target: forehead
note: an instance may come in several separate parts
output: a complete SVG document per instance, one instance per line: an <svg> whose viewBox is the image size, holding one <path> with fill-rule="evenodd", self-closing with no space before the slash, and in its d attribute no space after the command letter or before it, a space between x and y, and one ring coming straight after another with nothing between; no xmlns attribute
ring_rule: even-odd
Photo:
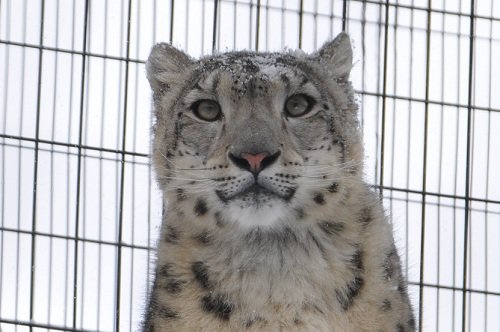
<svg viewBox="0 0 500 332"><path fill-rule="evenodd" d="M302 64L292 54L273 53L231 52L206 58L200 60L195 74L199 83L205 88L213 90L220 85L229 86L233 87L234 92L242 92L237 86L249 88L252 90L264 90L273 85L279 84L288 87L302 83L308 80L307 76L302 69Z"/></svg>
<svg viewBox="0 0 500 332"><path fill-rule="evenodd" d="M258 77L267 76L269 77L278 76L284 73L293 74L298 74L301 72L299 63L295 57L290 54L276 53L263 53L241 52L230 52L202 59L199 62L199 66L197 71L201 77L207 77L214 73L227 77L247 77L245 76Z"/></svg>

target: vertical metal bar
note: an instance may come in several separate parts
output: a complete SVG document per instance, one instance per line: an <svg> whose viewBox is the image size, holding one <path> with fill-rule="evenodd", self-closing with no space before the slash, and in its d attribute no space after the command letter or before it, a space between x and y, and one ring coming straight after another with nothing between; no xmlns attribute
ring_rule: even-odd
<svg viewBox="0 0 500 332"><path fill-rule="evenodd" d="M135 75L134 80L135 89L134 94L135 95L134 102L134 106L133 131L132 135L133 137L132 148L134 152L137 151L137 138L136 125L138 122L138 111L140 107L138 103L139 71L139 66L135 62L134 68ZM131 242L133 246L135 243L135 214L134 212L136 204L135 200L136 196L135 184L136 180L136 156L132 156L132 171L131 179L132 185L131 196L132 194L131 203L132 208L131 219ZM134 282L134 270L135 256L134 254L137 249L130 249L131 254L130 271L130 281L129 304L130 302L129 311L129 331L132 331L133 298ZM136 47L135 51L137 59L139 56L140 37L141 17L141 9L140 2L137 0L137 19L135 35L136 41Z"/></svg>
<svg viewBox="0 0 500 332"><path fill-rule="evenodd" d="M123 218L124 196L126 153L125 155L126 145L127 122L128 100L128 84L130 60L130 46L131 24L132 0L128 0L128 11L126 47L125 70L123 117L123 132L121 150L121 163L120 192L119 215L119 224L117 244L117 268L116 281L115 324L115 328L117 332L120 332L120 316L121 294L121 275L122 247L123 225Z"/></svg>
<svg viewBox="0 0 500 332"><path fill-rule="evenodd" d="M347 0L343 0L342 18L342 31L344 31L345 33L347 26Z"/></svg>
<svg viewBox="0 0 500 332"><path fill-rule="evenodd" d="M53 86L53 94L52 98L53 106L51 140L55 141L55 126L57 122L57 109L56 105L57 99L58 82L57 78L58 74L58 64L59 52L55 52L55 67L53 79L54 79ZM51 320L52 284L53 246L53 238L49 237L49 253L48 257L49 261L48 293L47 316L47 321L49 325ZM52 148L50 156L51 157L50 166L50 205L49 209L50 227L50 234L53 234L54 222L53 223L54 199L54 152ZM55 43L56 47L59 47L59 0L56 0L56 20L55 24L56 28Z"/></svg>
<svg viewBox="0 0 500 332"><path fill-rule="evenodd" d="M101 96L101 117L100 140L100 147L104 147L105 124L104 122L106 118L106 101L105 103L107 92L107 71L106 69L107 59L103 59L103 65L102 78L103 86ZM98 244L97 273L97 290L98 294L97 297L96 314L97 320L96 324L98 330L101 330L100 326L101 320L101 307L102 285L102 244ZM99 192L98 213L99 217L98 234L99 240L102 240L103 227L104 221L102 200L103 202L103 151L100 152L99 167L99 186L98 188ZM105 0L104 5L104 20L103 43L103 51L104 55L108 55L107 41L108 43L108 14L109 10L108 6L109 2Z"/></svg>
<svg viewBox="0 0 500 332"><path fill-rule="evenodd" d="M456 142L455 146L454 157L455 163L454 176L453 193L456 197L457 192L458 182L462 178L458 176L458 170L459 142L460 134L460 107L456 106L457 116L457 121L455 131L456 131L455 142ZM457 57L457 69L456 67L457 75L456 92L457 98L457 105L459 104L461 92L460 82L462 81L461 66L461 39L460 34L457 34L457 47L456 51ZM453 291L452 305L453 309L452 314L452 331L455 331L455 312L457 292ZM453 252L456 257L457 237L457 228L454 222L452 226L453 230ZM453 286L457 288L457 271L456 260L454 256L452 270L453 280ZM458 207L457 206L457 199L453 199L453 220L456 220ZM456 29L459 33L461 30L462 16L460 16L457 21Z"/></svg>
<svg viewBox="0 0 500 332"><path fill-rule="evenodd" d="M313 38L314 36L313 42L313 46L315 51L317 49L318 33L318 24L317 20L318 14L318 0L315 0L314 3L314 13L313 15L314 21Z"/></svg>
<svg viewBox="0 0 500 332"><path fill-rule="evenodd" d="M184 44L185 46L185 50L188 51L189 49L189 28L190 24L189 20L190 8L190 0L185 0L185 14L186 12L185 24L184 28L185 32L185 40Z"/></svg>
<svg viewBox="0 0 500 332"><path fill-rule="evenodd" d="M85 258L89 244L85 242L81 242L82 247L80 252L81 260L81 265L82 277L79 290L81 295L80 312L80 326L83 327L85 320L85 313L87 312L86 303L87 297L84 295L87 293L85 289L87 280L86 276L87 274L87 262ZM84 158L82 172L81 176L83 180L81 190L83 192L83 196L81 210L81 220L84 220L81 226L81 236L87 239L87 197L89 193L87 189L87 174L89 158ZM85 107L84 114L84 121L82 127L84 131L82 134L84 138L84 144L87 145L87 139L90 137L89 132L89 115L90 93L91 89L90 84L90 69L92 62L91 63L92 58L88 57L88 63L86 68L88 73L88 76L85 82L85 90L87 93L84 97L84 103ZM92 12L90 11L88 23L88 39L87 41L90 49L92 34L93 27L94 29ZM92 6L92 1L89 5Z"/></svg>
<svg viewBox="0 0 500 332"><path fill-rule="evenodd" d="M236 23L237 11L237 3L235 2L233 2L233 25L234 29L233 34L233 43L232 41L233 48L236 48L237 32L238 32ZM202 39L204 39L203 37Z"/></svg>
<svg viewBox="0 0 500 332"><path fill-rule="evenodd" d="M203 0L202 3L202 11L200 29L201 27L201 38L202 54L205 54L205 37L204 33L205 29L205 14L206 0ZM235 44L234 42L233 45Z"/></svg>
<svg viewBox="0 0 500 332"><path fill-rule="evenodd" d="M391 153L391 167L392 171L390 174L390 186L394 188L395 160L395 153L396 129L397 117L396 106L397 100L393 97L392 104L392 110L391 147L390 145ZM394 89L393 94L397 96L399 91L398 90L397 78L398 68L398 47L397 42L398 26L399 8L396 6L394 9L395 14L394 17L394 27L393 25L394 40L393 55L394 59L393 82ZM389 211L390 215L393 215L394 196L393 195L394 191L391 190L389 197ZM396 5L400 4L398 0L396 0Z"/></svg>
<svg viewBox="0 0 500 332"><path fill-rule="evenodd" d="M489 42L489 62L488 66L489 80L488 103L488 108L492 108L493 98L492 88L493 84L493 77L492 70L493 62L492 60L494 55L492 46L493 40L493 22L490 21ZM485 268L484 273L484 281L485 289L489 291L488 266L488 229L489 223L488 212L489 204L485 202L485 233L484 250L485 254L484 259L484 264ZM486 187L485 198L489 200L489 188L490 168L491 142L491 111L488 112L487 151L488 160L486 164ZM488 308L489 296L485 293L485 307L484 312L485 330L487 329L488 315ZM495 14L494 0L490 0L490 4L491 12Z"/></svg>
<svg viewBox="0 0 500 332"><path fill-rule="evenodd" d="M86 55L82 56L81 78L80 91L80 99L79 130L78 146L77 167L76 201L75 222L74 266L73 287L73 320L72 325L74 330L76 327L77 310L78 298L78 263L79 251L78 247L79 243L78 239L79 235L80 217L80 200L81 184L82 162L83 155L82 151L83 131L84 103L85 98L86 66ZM89 14L89 0L85 0L83 38L83 42L82 49L84 53L87 51L87 41Z"/></svg>
<svg viewBox="0 0 500 332"><path fill-rule="evenodd" d="M419 331L422 331L423 313L423 304L424 278L425 256L425 243L426 221L426 193L427 183L428 137L429 115L430 74L431 28L432 0L428 0L427 13L426 38L426 57L425 90L425 111L423 155L422 176L422 198L421 221L420 253L419 293Z"/></svg>
<svg viewBox="0 0 500 332"><path fill-rule="evenodd" d="M384 164L385 152L385 134L386 128L385 124L386 120L386 110L387 88L387 84L388 76L387 72L388 62L388 45L389 11L390 3L389 5L389 0L386 0L385 5L384 32L384 43L383 76L382 109L382 119L381 138L380 161L380 178L379 182L380 188L380 193L381 200L383 197L384 175L384 170L385 162Z"/></svg>
<svg viewBox="0 0 500 332"><path fill-rule="evenodd" d="M468 83L467 125L467 136L466 159L465 190L464 244L463 268L462 293L462 331L466 332L466 320L467 298L467 281L468 259L469 234L470 206L470 192L471 172L470 168L471 164L471 143L472 137L473 87L474 64L475 28L475 0L471 0L470 9L470 23L469 46L469 60Z"/></svg>
<svg viewBox="0 0 500 332"><path fill-rule="evenodd" d="M248 40L248 48L251 49L253 45L252 44L252 38L254 37L253 28L254 21L253 20L253 0L250 0L249 4L248 5L250 14L249 17L249 24L248 35L249 33Z"/></svg>
<svg viewBox="0 0 500 332"><path fill-rule="evenodd" d="M412 130L411 122L412 116L412 103L410 100L408 103L408 109L407 134L407 146L406 148L408 155L406 174L407 174L406 181L406 188L410 188L410 168L411 156ZM406 192L406 228L405 245L406 243L405 258L406 263L405 266L405 274L408 278L409 264L409 255L408 251L409 243L409 218L410 218L408 202L409 202L409 194L410 193ZM410 26L410 55L413 55L414 45L414 9L411 9ZM409 93L410 97L412 96L413 86L413 56L410 56L410 60L409 65L410 69L409 78ZM414 6L414 0L412 0L411 5Z"/></svg>
<svg viewBox="0 0 500 332"><path fill-rule="evenodd" d="M151 207L152 171L151 162L148 162L148 187L147 200L148 204L147 217L147 246L150 247L152 246L151 241ZM151 283L151 277L152 273L150 273L151 269L151 250L147 250L147 266L146 287L146 298L144 303L150 303ZM152 31L153 40L156 41L156 34L157 14L156 16L157 8L157 0L155 0L153 4L153 13L154 17ZM153 128L154 120L151 112L150 114L150 119L149 128ZM202 11L202 31L203 33L204 19L204 10ZM203 42L204 38L202 33L202 53L204 49ZM205 4L205 1L203 1L203 9Z"/></svg>
<svg viewBox="0 0 500 332"><path fill-rule="evenodd" d="M174 21L174 14L175 4L175 0L170 0L170 30L169 41L172 45L173 41Z"/></svg>
<svg viewBox="0 0 500 332"><path fill-rule="evenodd" d="M37 221L36 217L37 205L37 192L38 170L39 135L40 131L40 114L41 110L42 86L43 51L43 50L39 49L38 68L37 91L36 125L35 134L34 166L33 185L32 220L31 230L35 233ZM30 307L29 314L30 320L34 320L35 275L36 269L35 270L36 256L36 237L33 233L31 240L31 252L30 263L31 267L30 280ZM39 45L43 46L44 26L45 4L45 0L42 0L41 7L40 26ZM30 332L34 329L30 325Z"/></svg>
<svg viewBox="0 0 500 332"><path fill-rule="evenodd" d="M259 50L259 46L260 24L261 6L261 0L258 0L257 2L256 15L256 29L255 46L255 50L257 51Z"/></svg>
<svg viewBox="0 0 500 332"><path fill-rule="evenodd" d="M361 31L361 51L362 55L361 62L362 70L361 68L362 73L361 78L361 87L362 91L366 91L366 79L365 81L366 73L366 2L363 2L362 5ZM364 130L365 112L364 107L361 107L360 125L362 133L362 136L364 136ZM364 105L363 95L361 95L361 105ZM333 0L331 2L331 8L333 5ZM333 14L333 7L331 11ZM331 18L332 21L332 15Z"/></svg>
<svg viewBox="0 0 500 332"><path fill-rule="evenodd" d="M442 42L440 43L441 59L441 91L440 100L444 102L445 76L445 51L444 44L446 39L445 30L445 24L446 14L443 14L442 17L440 30ZM444 106L441 104L440 111L440 137L439 144L438 185L438 193L442 193L442 174L443 154L444 128ZM438 195L437 200L437 242L438 253L437 258L437 286L441 285L441 277L440 273L441 267L441 250L440 252L441 244L441 197ZM436 331L438 331L441 318L440 315L440 304L441 288L438 286L436 293Z"/></svg>
<svg viewBox="0 0 500 332"><path fill-rule="evenodd" d="M299 37L298 44L298 48L301 49L302 49L302 43L303 25L303 0L300 0L299 19L299 34L298 39Z"/></svg>
<svg viewBox="0 0 500 332"><path fill-rule="evenodd" d="M214 5L213 22L212 41L212 52L216 50L217 45L217 34L218 16L218 12L219 0L214 0Z"/></svg>
<svg viewBox="0 0 500 332"><path fill-rule="evenodd" d="M282 0L281 5L281 15L282 19L281 26L281 48L283 49L285 45L285 38L286 40L285 33L286 20L285 9L285 0Z"/></svg>
<svg viewBox="0 0 500 332"><path fill-rule="evenodd" d="M65 268L66 272L65 276L64 295L64 306L65 310L64 315L64 323L66 327L68 324L68 318L67 311L69 307L68 302L69 277L70 271L69 267L70 263L70 241L66 239L66 257ZM67 172L66 195L66 201L65 203L67 207L66 219L66 230L68 236L69 234L71 216L70 207L70 182L71 178L70 174L71 164L71 160L69 156L70 152L70 148L68 146L67 151L68 157L66 167ZM69 94L70 92L68 108L72 114L73 96L74 70L74 60L75 56L71 55L71 67L69 87ZM75 41L74 34L75 36L76 8L76 4L73 2L72 13L72 23L71 38L72 42L71 48L75 50ZM72 126L72 118L70 113L67 134L68 142L71 142Z"/></svg>
<svg viewBox="0 0 500 332"><path fill-rule="evenodd" d="M270 49L270 40L269 35L271 23L270 14L269 0L268 2L267 0L265 10L266 8L266 27L265 34L266 38L265 47L265 51L269 51Z"/></svg>

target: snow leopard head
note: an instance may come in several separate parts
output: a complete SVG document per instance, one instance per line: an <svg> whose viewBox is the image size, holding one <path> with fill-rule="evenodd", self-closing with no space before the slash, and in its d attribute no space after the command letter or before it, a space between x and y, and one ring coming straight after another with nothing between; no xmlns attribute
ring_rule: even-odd
<svg viewBox="0 0 500 332"><path fill-rule="evenodd" d="M352 51L349 37L343 33L316 52L309 54L299 51L278 53L232 52L212 55L196 60L168 44L159 44L154 47L146 65L148 78L152 88L156 121L154 127L153 161L160 186L169 202L188 200L194 202L194 214L202 213L206 206L216 206L226 220L230 220L244 227L265 226L291 222L308 208L318 209L330 200L338 200L342 191L350 185L348 179L361 175L362 148L357 118L357 108L349 78L352 65Z"/></svg>

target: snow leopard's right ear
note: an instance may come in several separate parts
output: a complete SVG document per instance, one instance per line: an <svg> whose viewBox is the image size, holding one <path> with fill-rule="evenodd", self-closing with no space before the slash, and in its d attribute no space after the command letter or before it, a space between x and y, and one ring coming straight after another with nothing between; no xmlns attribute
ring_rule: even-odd
<svg viewBox="0 0 500 332"><path fill-rule="evenodd" d="M167 43L159 43L153 47L146 64L147 77L153 91L156 96L160 95L170 88L171 85L179 82L178 80L194 62L187 54Z"/></svg>
<svg viewBox="0 0 500 332"><path fill-rule="evenodd" d="M319 50L315 53L312 54L313 59L319 60L319 61L324 67L328 68L329 72L333 75L335 79L348 80L352 65L353 53L350 38L345 32L341 32L333 41L328 42Z"/></svg>

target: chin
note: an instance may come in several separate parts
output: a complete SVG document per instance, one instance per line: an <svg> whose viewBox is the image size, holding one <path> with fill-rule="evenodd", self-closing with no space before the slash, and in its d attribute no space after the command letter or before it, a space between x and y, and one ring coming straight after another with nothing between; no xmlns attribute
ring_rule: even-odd
<svg viewBox="0 0 500 332"><path fill-rule="evenodd" d="M292 210L289 205L281 198L277 196L259 193L250 192L234 198L227 202L223 211L223 213L227 219L232 221L239 226L243 228L248 228L263 227L263 228L275 226L289 218Z"/></svg>

